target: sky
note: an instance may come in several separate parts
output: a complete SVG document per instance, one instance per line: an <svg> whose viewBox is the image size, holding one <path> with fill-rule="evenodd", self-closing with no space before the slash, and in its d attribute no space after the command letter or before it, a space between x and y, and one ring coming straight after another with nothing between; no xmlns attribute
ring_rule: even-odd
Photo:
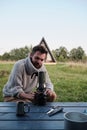
<svg viewBox="0 0 87 130"><path fill-rule="evenodd" d="M34 46L40 43L40 42L43 36L44 37L48 45L51 50L56 49L57 49L62 46L67 48L68 52L69 51L74 48L81 46L87 55L87 0L0 0L0 55L11 50L15 48L19 48L27 46Z"/></svg>

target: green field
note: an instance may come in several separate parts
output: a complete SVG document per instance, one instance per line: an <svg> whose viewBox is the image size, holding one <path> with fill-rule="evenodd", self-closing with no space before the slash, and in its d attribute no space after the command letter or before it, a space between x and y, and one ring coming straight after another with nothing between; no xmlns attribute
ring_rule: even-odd
<svg viewBox="0 0 87 130"><path fill-rule="evenodd" d="M76 102L83 101L87 101L87 64L77 63L59 63L55 65L46 65L46 67L48 71L49 75L54 86L55 91L57 94L57 100L55 101L67 102L67 101L71 102L75 101ZM0 101L3 101L3 95L2 91L3 87L7 81L8 79L8 77L12 68L14 63L2 62L0 62Z"/></svg>

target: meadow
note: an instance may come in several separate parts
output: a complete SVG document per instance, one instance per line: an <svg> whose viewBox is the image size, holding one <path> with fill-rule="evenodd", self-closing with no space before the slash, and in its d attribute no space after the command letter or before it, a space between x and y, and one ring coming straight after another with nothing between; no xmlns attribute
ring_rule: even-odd
<svg viewBox="0 0 87 130"><path fill-rule="evenodd" d="M77 102L82 101L86 102L87 100L87 64L85 63L86 64L80 63L76 63L71 62L67 63L58 63L54 65L46 64L46 67L48 71L50 78L54 86L54 89L57 94L57 98L56 101L63 102L74 102L72 101ZM3 101L3 95L2 91L3 87L7 81L12 68L14 64L14 62L1 62L0 60L0 102Z"/></svg>

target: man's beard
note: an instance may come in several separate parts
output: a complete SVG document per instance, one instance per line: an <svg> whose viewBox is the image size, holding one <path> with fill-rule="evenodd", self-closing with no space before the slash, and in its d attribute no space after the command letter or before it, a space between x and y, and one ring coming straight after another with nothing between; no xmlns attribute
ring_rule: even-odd
<svg viewBox="0 0 87 130"><path fill-rule="evenodd" d="M34 67L38 69L42 66L38 63L37 62L33 62Z"/></svg>
<svg viewBox="0 0 87 130"><path fill-rule="evenodd" d="M37 62L32 61L32 57L31 60L31 61L34 67L38 69L41 68L42 64L41 65Z"/></svg>

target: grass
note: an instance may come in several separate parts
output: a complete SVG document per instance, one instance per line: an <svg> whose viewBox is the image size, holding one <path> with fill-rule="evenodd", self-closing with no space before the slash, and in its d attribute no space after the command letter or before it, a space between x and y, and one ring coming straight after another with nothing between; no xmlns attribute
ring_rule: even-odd
<svg viewBox="0 0 87 130"><path fill-rule="evenodd" d="M7 81L8 79L8 77L10 73L13 66L13 63L3 62L4 63L0 62L0 101L3 101L3 95L2 91L3 87Z"/></svg>
<svg viewBox="0 0 87 130"><path fill-rule="evenodd" d="M58 96L57 101L70 101L70 102L74 101L78 102L79 101L87 101L87 65L74 64L70 63L72 64L68 63L70 64L64 63L66 64L58 64L54 66L47 66L47 71L48 69L49 74L54 85L54 88Z"/></svg>
<svg viewBox="0 0 87 130"><path fill-rule="evenodd" d="M79 64L75 63L59 63L55 65L46 65L46 67L48 71L49 75L54 86L54 89L57 94L57 100L55 101L65 102L69 101L70 102L76 101L74 102L85 101L86 103L87 99L87 64L77 63ZM2 91L3 87L7 81L8 79L8 77L12 68L14 63L2 62L0 64L0 101L3 101L3 96Z"/></svg>

